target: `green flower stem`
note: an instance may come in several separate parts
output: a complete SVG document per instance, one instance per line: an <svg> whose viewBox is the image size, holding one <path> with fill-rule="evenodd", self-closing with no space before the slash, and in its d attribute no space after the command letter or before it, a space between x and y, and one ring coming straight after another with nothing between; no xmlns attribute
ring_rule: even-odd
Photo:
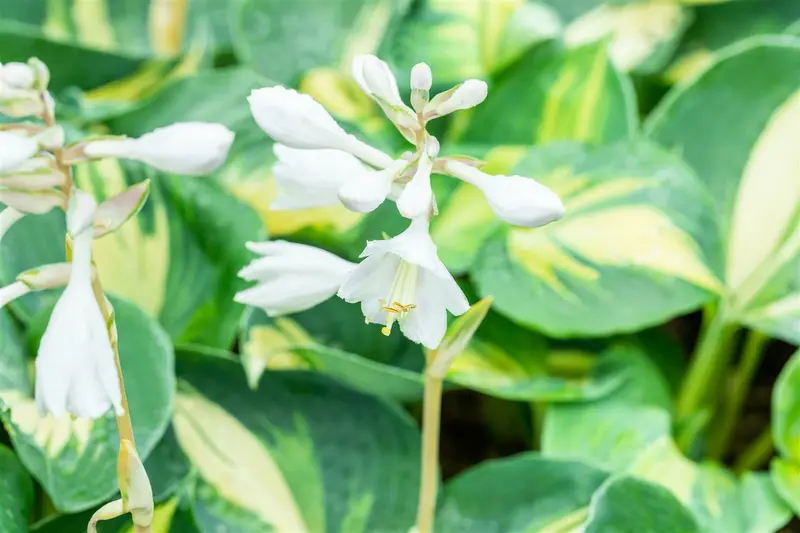
<svg viewBox="0 0 800 533"><path fill-rule="evenodd" d="M762 358L764 348L770 339L757 331L750 331L746 339L741 360L736 370L731 383L721 407L721 411L711 435L709 445L709 457L713 459L721 459L727 451L744 403L744 399L749 391L752 380Z"/></svg>
<svg viewBox="0 0 800 533"><path fill-rule="evenodd" d="M769 425L750 445L739 457L734 466L735 473L740 474L748 471L757 469L767 463L774 453L774 442L772 436L772 430Z"/></svg>
<svg viewBox="0 0 800 533"><path fill-rule="evenodd" d="M711 404L711 392L717 389L721 372L729 363L734 345L730 342L737 328L728 322L725 303L722 302L714 316L709 321L707 326L702 333L678 398L676 406L676 417L679 422L689 420L701 410Z"/></svg>
<svg viewBox="0 0 800 533"><path fill-rule="evenodd" d="M434 516L436 507L438 484L438 463L440 424L443 379L426 373L425 378L423 409L422 454L421 476L417 522L417 533L433 533Z"/></svg>

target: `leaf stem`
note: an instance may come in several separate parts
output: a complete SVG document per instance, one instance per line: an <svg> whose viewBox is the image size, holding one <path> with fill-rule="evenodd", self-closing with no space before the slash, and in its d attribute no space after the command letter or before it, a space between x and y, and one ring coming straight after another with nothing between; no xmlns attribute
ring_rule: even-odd
<svg viewBox="0 0 800 533"><path fill-rule="evenodd" d="M702 332L676 404L676 417L679 422L688 420L701 409L711 404L710 391L715 390L722 370L726 367L730 360L733 346L731 340L737 328L728 322L725 302L721 302L719 307Z"/></svg>
<svg viewBox="0 0 800 533"><path fill-rule="evenodd" d="M425 379L423 409L422 454L421 475L417 522L417 533L433 533L433 527L437 498L438 482L438 462L441 408L443 380L426 372Z"/></svg>
<svg viewBox="0 0 800 533"><path fill-rule="evenodd" d="M735 473L740 474L750 470L754 470L767 463L774 452L774 442L772 436L772 430L771 426L767 426L763 432L757 437L739 457L734 466Z"/></svg>
<svg viewBox="0 0 800 533"><path fill-rule="evenodd" d="M748 333L743 350L741 360L735 372L722 404L715 430L711 432L711 436L709 444L709 458L714 459L721 459L727 451L744 403L745 398L750 389L751 382L763 356L763 350L769 341L768 337L756 331L751 330Z"/></svg>

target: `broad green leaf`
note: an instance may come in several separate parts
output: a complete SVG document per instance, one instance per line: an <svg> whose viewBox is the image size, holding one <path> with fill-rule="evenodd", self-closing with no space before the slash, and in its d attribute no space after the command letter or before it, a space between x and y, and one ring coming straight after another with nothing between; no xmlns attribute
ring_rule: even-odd
<svg viewBox="0 0 800 533"><path fill-rule="evenodd" d="M25 533L28 529L29 516L33 507L33 485L30 477L10 448L0 445L0 483L0 533ZM7 319L7 314L1 314L0 319L3 323Z"/></svg>
<svg viewBox="0 0 800 533"><path fill-rule="evenodd" d="M800 514L800 467L795 463L779 458L775 458L771 461L770 468L770 475L776 489L780 496L791 508L795 514Z"/></svg>
<svg viewBox="0 0 800 533"><path fill-rule="evenodd" d="M649 118L646 129L652 138L682 155L709 189L715 202L713 212L720 219L723 232L725 298L729 301L733 320L746 321L757 327L766 323L765 331L780 334L790 342L799 336L791 333L791 324L798 324L795 299L798 289L796 274L800 258L800 153L796 150L797 126L800 113L800 40L789 37L760 37L735 45L720 53L720 58L695 80L672 91ZM727 90L733 83L738 88L734 93Z"/></svg>
<svg viewBox="0 0 800 533"><path fill-rule="evenodd" d="M772 431L774 443L780 457L773 460L770 467L772 479L784 500L793 508L796 513L800 513L800 351L796 351L790 359L780 374L773 390L772 401Z"/></svg>
<svg viewBox="0 0 800 533"><path fill-rule="evenodd" d="M684 31L691 21L691 12L677 0L646 0L637 2L621 3L608 2L593 6L567 25L564 34L565 42L572 47L608 38L609 54L616 67L625 72L634 71L639 74L651 74L659 71L670 58L679 42Z"/></svg>
<svg viewBox="0 0 800 533"><path fill-rule="evenodd" d="M408 0L333 0L323 3L312 0L296 0L290 3L279 0L242 0L236 7L233 16L235 49L240 61L259 73L284 84L295 84L303 72L316 67L337 66L348 72L352 58L358 54L375 52L381 44L386 33L393 30L409 5Z"/></svg>
<svg viewBox="0 0 800 533"><path fill-rule="evenodd" d="M602 143L632 137L637 129L635 96L629 80L612 68L603 43L566 50L555 41L531 49L512 65L505 69L491 83L486 101L472 111L465 125L459 124L458 133L451 134L459 141L469 143L514 144L528 145L544 143L557 140L571 140L592 143Z"/></svg>
<svg viewBox="0 0 800 533"><path fill-rule="evenodd" d="M587 520L592 496L602 485L608 476L606 472L581 463L542 458L535 453L526 453L509 458L486 461L457 476L446 484L436 519L436 531L443 533L543 533L561 531L575 531Z"/></svg>
<svg viewBox="0 0 800 533"><path fill-rule="evenodd" d="M744 1L738 1L708 5L699 5L694 8L694 21L687 31L677 53L677 57L665 74L669 81L675 83L688 80L713 63L722 49L738 41L757 35L777 34L787 32L792 24L800 20L800 4L792 0L773 0L759 3Z"/></svg>
<svg viewBox="0 0 800 533"><path fill-rule="evenodd" d="M95 241L92 252L104 287L110 293L130 299L159 320L172 337L180 342L198 342L221 347L230 346L236 334L240 314L245 308L233 301L233 295L245 285L235 275L251 258L244 246L245 241L263 239L263 231L256 215L229 194L214 180L161 174L139 164L108 159L76 167L75 178L80 187L101 200L118 194L134 183L151 178L151 194L141 212L118 231ZM6 284L23 270L45 263L63 261L64 224L62 211L54 211L41 217L27 217L11 229L0 245L0 278ZM54 298L50 294L37 293L20 301L15 309L25 321Z"/></svg>
<svg viewBox="0 0 800 533"><path fill-rule="evenodd" d="M417 62L425 62L432 68L435 87L446 89L469 78L482 78L496 71L515 59L529 47L541 41L557 35L561 25L557 16L550 8L539 3L525 0L463 0L456 2L445 0L430 0L420 4L418 13L404 20L391 45L389 55L403 71L409 71Z"/></svg>
<svg viewBox="0 0 800 533"><path fill-rule="evenodd" d="M492 295L495 299L494 308L518 323L539 329L555 337L596 336L635 330L692 310L713 298L722 289L718 280L719 242L711 201L689 169L677 158L645 143L620 143L593 149L569 143L557 143L531 150L513 169L514 173L536 179L559 193L568 211L565 218L540 229L500 226L478 251L470 270L480 295ZM485 212L485 199L470 194L470 203L455 201L457 190L442 216L456 210L466 213ZM447 247L453 250L470 249L450 240ZM457 233L452 226L443 231L437 227L434 232ZM473 238L466 232L459 237L463 240Z"/></svg>
<svg viewBox="0 0 800 533"><path fill-rule="evenodd" d="M670 492L665 489L631 477L621 477L613 479L598 490L594 495L587 522L581 530L587 533L625 533L629 532L646 533L698 533L702 531L692 516Z"/></svg>
<svg viewBox="0 0 800 533"><path fill-rule="evenodd" d="M295 371L264 373L257 391L251 391L238 364L230 358L207 353L183 352L178 357L179 390L173 423L179 443L199 477L194 511L201 531L267 531L291 533L334 531L349 533L380 531L408 531L414 520L419 464L419 435L412 421L395 407L376 398L347 389L321 374Z"/></svg>
<svg viewBox="0 0 800 533"><path fill-rule="evenodd" d="M172 497L186 481L190 475L191 465L179 446L173 426L169 426L161 439L146 459L144 466L150 480L155 502L162 502Z"/></svg>
<svg viewBox="0 0 800 533"><path fill-rule="evenodd" d="M0 402L9 409L2 414L3 423L22 462L45 489L56 507L65 512L83 510L108 498L117 490L116 464L118 440L114 417L110 414L96 421L66 418L58 420L50 416L43 418L38 414L27 372L29 361L18 334L12 333L8 315L4 315L3 327L4 337L0 352L5 377L0 384ZM171 415L174 396L173 350L168 337L158 324L132 303L112 297L119 337L119 349L134 430L140 455L147 458L165 431ZM45 328L50 314L47 309L33 320L30 332L34 347Z"/></svg>

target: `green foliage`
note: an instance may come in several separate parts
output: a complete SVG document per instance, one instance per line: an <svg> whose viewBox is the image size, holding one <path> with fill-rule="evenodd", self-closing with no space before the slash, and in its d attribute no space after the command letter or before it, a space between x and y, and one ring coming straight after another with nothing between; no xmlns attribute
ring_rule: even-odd
<svg viewBox="0 0 800 533"><path fill-rule="evenodd" d="M443 441L458 443L442 447L442 489L436 513L436 533L769 533L781 530L800 510L800 351L800 241L800 8L795 0L708 2L688 0L341 0L131 1L115 0L25 0L0 4L0 62L39 57L50 67L57 112L72 140L100 134L137 136L177 121L219 121L237 134L226 164L214 175L190 178L158 172L138 163L104 160L76 167L75 182L101 201L149 178L151 194L138 217L94 244L94 262L114 309L136 442L154 489L154 532L408 533L414 524L420 477L420 435L413 417L423 396L426 351L395 332L387 338L352 305L335 298L304 312L276 318L232 301L235 293L249 285L235 274L253 258L243 243L271 238L314 244L355 262L366 240L400 232L407 225L391 204L366 215L335 207L281 213L268 209L276 194L272 142L254 122L246 98L252 89L280 84L311 94L351 133L396 156L408 147L349 75L356 54L375 53L390 62L406 98L410 67L423 60L433 68L433 94L473 76L489 82L489 98L477 108L435 122L443 153L479 157L488 173L526 176L547 185L565 201L567 217L543 228L516 228L497 219L483 195L472 185L434 176L439 212L430 229L440 256L473 301L493 296L493 308L445 378ZM95 421L41 418L33 400L34 355L60 290L29 293L0 311L0 533L83 533L94 510L117 496L117 434L112 415ZM22 218L0 241L0 286L9 285L24 269L65 260L63 212ZM100 533L133 533L130 517L101 524ZM738 341L745 328L767 340ZM521 412L529 420L506 422L508 412ZM770 389L771 411L757 403ZM508 434L524 435L506 447Z"/></svg>

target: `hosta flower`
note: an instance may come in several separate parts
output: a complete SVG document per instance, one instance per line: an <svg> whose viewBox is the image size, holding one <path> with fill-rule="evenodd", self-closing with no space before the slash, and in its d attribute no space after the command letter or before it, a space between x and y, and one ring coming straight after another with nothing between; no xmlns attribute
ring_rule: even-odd
<svg viewBox="0 0 800 533"><path fill-rule="evenodd" d="M0 82L11 88L18 89L31 89L35 83L36 75L33 69L27 64L19 62L10 62L0 66Z"/></svg>
<svg viewBox="0 0 800 533"><path fill-rule="evenodd" d="M401 159L393 162L389 167L381 171L364 172L357 174L353 174L339 187L338 197L342 204L349 209L356 212L369 212L375 209L388 197L392 194L394 181L411 165L408 161Z"/></svg>
<svg viewBox="0 0 800 533"><path fill-rule="evenodd" d="M224 162L234 138L234 133L221 124L198 122L186 122L158 128L137 138L100 140L88 142L83 149L85 155L94 158L110 157L137 160L165 172L188 175L206 175L212 173Z"/></svg>
<svg viewBox="0 0 800 533"><path fill-rule="evenodd" d="M72 267L70 263L58 263L54 264L43 265L26 271L18 276L15 282L0 289L0 309L12 301L32 291L57 288L66 285L69 279Z"/></svg>
<svg viewBox="0 0 800 533"><path fill-rule="evenodd" d="M112 406L118 417L124 414L121 399L120 386L106 323L92 289L91 251L93 236L93 218L97 206L93 197L76 189L72 196L66 227L73 239L71 274L67 286L56 304L40 343L36 364L35 399L41 415L50 413L59 418L67 413L80 417L94 419L104 415Z"/></svg>
<svg viewBox="0 0 800 533"><path fill-rule="evenodd" d="M341 186L350 179L357 179L362 176L373 172L349 153L337 150L300 150L276 143L273 148L278 161L273 167L272 172L277 184L278 194L270 207L275 210L294 210L335 205L339 203L338 193Z"/></svg>
<svg viewBox="0 0 800 533"><path fill-rule="evenodd" d="M257 285L236 294L234 301L263 309L269 316L277 316L301 311L312 307L326 300L335 294L344 279L356 265L329 252L310 246L281 241L271 241L259 243L249 242L246 247L251 251L264 256L253 261L238 273L240 277L248 281L257 281Z"/></svg>
<svg viewBox="0 0 800 533"><path fill-rule="evenodd" d="M425 216L413 220L408 228L398 236L388 240L370 241L361 256L365 258L347 277L338 292L339 297L351 303L360 302L366 321L384 325L382 332L388 336L395 321L406 337L431 349L436 348L445 333L447 321L447 310L457 316L469 310L468 301L448 270L438 258L435 245L428 232L429 222Z"/></svg>
<svg viewBox="0 0 800 533"><path fill-rule="evenodd" d="M445 164L445 170L451 175L459 178L479 188L483 193L492 209L499 218L518 226L538 227L560 219L565 215L565 209L559 197L547 187L532 179L519 176L489 175L467 164L449 159Z"/></svg>
<svg viewBox="0 0 800 533"><path fill-rule="evenodd" d="M391 164L391 158L386 154L362 142L345 132L319 103L309 96L280 86L254 90L248 98L253 116L259 126L277 142L293 148L314 150L335 149L347 152L376 167L383 168Z"/></svg>
<svg viewBox="0 0 800 533"><path fill-rule="evenodd" d="M402 128L414 130L421 130L422 126L419 122L414 111L407 106L401 99L398 86L394 75L388 65L373 55L359 55L354 58L352 66L353 77L365 93L377 102L390 120Z"/></svg>
<svg viewBox="0 0 800 533"><path fill-rule="evenodd" d="M39 151L39 143L33 138L6 131L0 131L0 173L12 172L18 169L22 166Z"/></svg>

